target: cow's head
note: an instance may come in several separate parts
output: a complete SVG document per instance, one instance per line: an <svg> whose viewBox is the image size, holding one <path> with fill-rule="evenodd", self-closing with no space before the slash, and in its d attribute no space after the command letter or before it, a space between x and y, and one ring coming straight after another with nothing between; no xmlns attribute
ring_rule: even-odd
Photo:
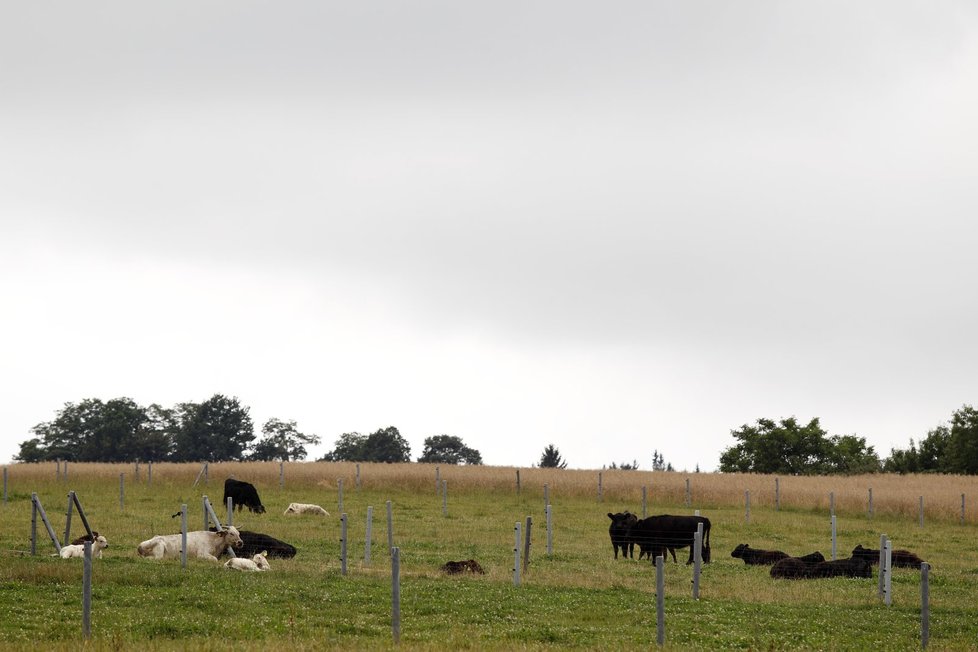
<svg viewBox="0 0 978 652"><path fill-rule="evenodd" d="M242 548L244 544L239 532L234 526L229 526L217 534L223 538L226 547Z"/></svg>
<svg viewBox="0 0 978 652"><path fill-rule="evenodd" d="M258 506L253 506L249 505L249 509L253 512L259 514L265 513L265 507L260 503L256 505Z"/></svg>
<svg viewBox="0 0 978 652"><path fill-rule="evenodd" d="M637 516L627 511L623 512L615 513L614 514L609 512L608 515L612 522L610 526L610 530L626 530L635 524L638 520Z"/></svg>
<svg viewBox="0 0 978 652"><path fill-rule="evenodd" d="M742 558L744 553L749 548L748 544L741 543L737 546L731 554L732 557L737 558Z"/></svg>

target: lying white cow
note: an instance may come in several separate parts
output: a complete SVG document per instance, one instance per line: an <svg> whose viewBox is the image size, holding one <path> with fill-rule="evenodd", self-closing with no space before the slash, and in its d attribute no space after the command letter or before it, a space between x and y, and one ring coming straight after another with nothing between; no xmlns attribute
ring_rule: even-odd
<svg viewBox="0 0 978 652"><path fill-rule="evenodd" d="M187 556L207 559L216 562L221 554L229 547L240 548L244 545L236 527L230 526L220 532L197 531L187 532ZM137 551L140 556L158 559L180 557L182 534L171 535L158 535L139 544Z"/></svg>
<svg viewBox="0 0 978 652"><path fill-rule="evenodd" d="M285 514L309 514L321 516L329 516L328 512L320 506L312 504L295 503L291 503L284 513Z"/></svg>
<svg viewBox="0 0 978 652"><path fill-rule="evenodd" d="M84 544L71 544L61 547L60 556L65 559L77 557L81 558L84 557ZM92 555L97 558L102 558L102 551L109 546L106 539L103 535L97 536L92 544Z"/></svg>
<svg viewBox="0 0 978 652"><path fill-rule="evenodd" d="M266 571L270 570L270 566L267 560L267 551L262 552L254 555L251 559L243 558L231 558L223 565L227 569L243 571Z"/></svg>

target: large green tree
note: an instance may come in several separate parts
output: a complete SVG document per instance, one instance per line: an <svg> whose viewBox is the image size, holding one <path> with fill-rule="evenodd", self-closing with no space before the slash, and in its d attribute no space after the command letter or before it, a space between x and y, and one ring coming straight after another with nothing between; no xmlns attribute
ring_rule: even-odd
<svg viewBox="0 0 978 652"><path fill-rule="evenodd" d="M276 418L271 418L265 422L262 428L263 437L254 445L252 453L248 456L250 460L259 461L294 461L306 459L307 454L305 444L315 445L320 443L320 438L315 435L307 435L298 431L296 421L283 421Z"/></svg>
<svg viewBox="0 0 978 652"><path fill-rule="evenodd" d="M38 424L31 430L36 437L21 444L21 454L17 457L22 461L36 461L62 459L83 462L122 462L148 458L139 456L146 450L149 439L147 411L128 398L118 398L105 401L89 398L76 403L66 403L52 421Z"/></svg>
<svg viewBox="0 0 978 652"><path fill-rule="evenodd" d="M348 461L393 463L410 462L410 445L400 434L396 427L391 426L377 431L367 436L355 432L351 433L345 433L335 442L334 449L323 457L322 461Z"/></svg>
<svg viewBox="0 0 978 652"><path fill-rule="evenodd" d="M422 455L418 458L418 462L425 463L464 464L473 465L482 464L482 457L478 450L466 446L461 438L444 434L426 438Z"/></svg>
<svg viewBox="0 0 978 652"><path fill-rule="evenodd" d="M884 471L900 473L939 473L978 474L978 412L971 405L964 405L953 413L949 423L942 424L931 430L917 445L912 438L907 449L892 449L890 456L885 462Z"/></svg>
<svg viewBox="0 0 978 652"><path fill-rule="evenodd" d="M964 405L952 415L949 436L946 443L947 472L972 475L978 474L978 412L971 405Z"/></svg>
<svg viewBox="0 0 978 652"><path fill-rule="evenodd" d="M173 461L183 462L190 461L234 461L244 459L244 452L255 438L254 429L248 407L241 405L238 399L216 394L202 403L181 403L176 408L177 429L174 435Z"/></svg>
<svg viewBox="0 0 978 652"><path fill-rule="evenodd" d="M320 461L334 462L343 461L365 461L366 457L364 446L366 440L366 436L356 432L343 433L334 443L334 448L323 456Z"/></svg>

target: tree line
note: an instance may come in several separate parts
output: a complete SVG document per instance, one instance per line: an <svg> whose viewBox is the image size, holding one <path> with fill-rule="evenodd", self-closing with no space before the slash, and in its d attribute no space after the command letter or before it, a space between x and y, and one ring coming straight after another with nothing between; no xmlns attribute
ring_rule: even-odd
<svg viewBox="0 0 978 652"><path fill-rule="evenodd" d="M256 436L249 409L236 398L216 394L203 402L184 402L168 408L155 403L145 407L126 397L105 401L95 398L65 404L51 421L39 423L32 428L33 437L21 443L15 460L26 463L58 460L113 463L142 461L147 462L299 461L307 458L307 446L320 444L321 437L300 432L295 421L270 418L262 425L260 437ZM336 442L335 448L320 459L325 461L410 462L410 446L394 426L366 435L345 432ZM481 454L453 435L436 435L425 439L423 452L417 461L456 464L482 464Z"/></svg>
<svg viewBox="0 0 978 652"><path fill-rule="evenodd" d="M882 472L905 473L919 473L978 474L978 411L967 404L952 414L950 421L932 430L916 445L911 438L908 449L892 449L889 458L881 459L872 446L867 445L865 438L852 435L829 435L821 426L817 417L803 425L794 417L778 420L758 419L755 425L743 425L730 433L738 443L722 452L718 471L802 475L857 474Z"/></svg>
<svg viewBox="0 0 978 652"><path fill-rule="evenodd" d="M268 461L299 461L307 458L307 446L320 444L321 437L300 432L295 420L267 419L257 437L248 409L236 398L217 394L202 402L183 402L167 408L155 403L145 407L126 397L103 401L95 397L64 405L51 420L32 427L33 437L21 443L17 462L55 461L98 462L168 461L173 462ZM978 411L966 404L952 414L950 421L931 430L916 444L912 438L907 449L892 449L889 457L883 460L862 436L827 434L816 417L805 424L793 417L777 420L762 418L730 432L737 443L721 452L719 472L732 472L810 475L872 473L876 472L978 474ZM366 435L355 432L343 433L320 461L410 463L412 449L396 427L390 426ZM481 453L456 436L444 434L427 437L417 462L476 465L483 464ZM566 468L567 464L554 444L546 446L536 466L543 468ZM674 471L657 449L652 453L652 471ZM638 460L618 464L613 461L607 469L639 470Z"/></svg>

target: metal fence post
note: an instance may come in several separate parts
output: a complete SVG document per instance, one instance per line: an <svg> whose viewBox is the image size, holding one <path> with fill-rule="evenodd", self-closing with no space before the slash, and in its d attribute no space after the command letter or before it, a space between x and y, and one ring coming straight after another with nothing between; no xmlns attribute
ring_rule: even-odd
<svg viewBox="0 0 978 652"><path fill-rule="evenodd" d="M400 634L400 594L399 571L399 548L391 547L392 569L392 633L395 644L399 642Z"/></svg>
<svg viewBox="0 0 978 652"><path fill-rule="evenodd" d="M86 640L91 638L91 615L92 551L92 541L86 540L84 544L83 579L82 604L82 624L83 636Z"/></svg>
<svg viewBox="0 0 978 652"><path fill-rule="evenodd" d="M664 598L664 557L662 555L655 557L656 575L656 601L657 623L657 644L660 646L664 645L665 639Z"/></svg>

